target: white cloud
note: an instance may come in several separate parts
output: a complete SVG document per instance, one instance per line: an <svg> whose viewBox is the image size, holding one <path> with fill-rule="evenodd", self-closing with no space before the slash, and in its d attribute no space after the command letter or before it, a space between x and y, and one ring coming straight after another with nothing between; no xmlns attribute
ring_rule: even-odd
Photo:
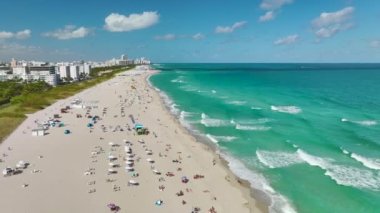
<svg viewBox="0 0 380 213"><path fill-rule="evenodd" d="M355 10L355 8L353 7L347 7L335 12L329 12L331 13L325 12L321 13L319 17L313 20L312 23L313 30L315 34L319 39L324 38L329 38L342 31L344 31L351 28L353 25L350 21Z"/></svg>
<svg viewBox="0 0 380 213"><path fill-rule="evenodd" d="M178 37L176 35L172 34L167 34L165 35L159 36L155 36L155 39L158 40L165 40L167 41L174 40Z"/></svg>
<svg viewBox="0 0 380 213"><path fill-rule="evenodd" d="M370 46L374 48L380 48L380 40L374 40L370 42Z"/></svg>
<svg viewBox="0 0 380 213"><path fill-rule="evenodd" d="M242 22L237 22L235 23L231 26L217 26L215 30L215 33L231 33L235 31L235 30L240 28L244 26L248 22L244 21L240 21Z"/></svg>
<svg viewBox="0 0 380 213"><path fill-rule="evenodd" d="M0 38L1 40L14 38L17 39L26 39L30 37L31 35L31 30L27 29L25 29L25 30L17 32L10 32L4 31L0 31Z"/></svg>
<svg viewBox="0 0 380 213"><path fill-rule="evenodd" d="M286 45L294 43L299 39L299 35L295 34L294 35L290 35L282 38L280 38L273 43L276 45Z"/></svg>
<svg viewBox="0 0 380 213"><path fill-rule="evenodd" d="M0 39L8 39L13 37L15 35L11 32L1 31L0 34Z"/></svg>
<svg viewBox="0 0 380 213"><path fill-rule="evenodd" d="M76 28L76 26L72 25L67 25L62 29L58 29L52 32L48 32L43 34L43 36L55 38L61 40L65 40L83 38L90 34L90 29L84 27L80 27Z"/></svg>
<svg viewBox="0 0 380 213"><path fill-rule="evenodd" d="M290 4L294 1L292 0L263 0L261 4L260 3L260 8L264 10L275 10L279 9L283 6L287 4Z"/></svg>
<svg viewBox="0 0 380 213"><path fill-rule="evenodd" d="M265 14L259 17L259 21L262 22L266 22L274 19L275 18L275 14L274 11L267 11Z"/></svg>
<svg viewBox="0 0 380 213"><path fill-rule="evenodd" d="M128 16L123 15L116 13L112 13L105 18L105 29L112 32L125 32L142 29L149 27L159 22L159 14L156 12L144 12L140 14L131 14Z"/></svg>
<svg viewBox="0 0 380 213"><path fill-rule="evenodd" d="M261 9L267 11L265 14L259 17L259 22L265 22L273 20L276 18L277 11L279 10L285 5L293 3L293 0L262 0L260 7Z"/></svg>
<svg viewBox="0 0 380 213"><path fill-rule="evenodd" d="M30 37L31 35L31 30L27 29L26 30L20 31L15 34L15 38L20 39L26 39Z"/></svg>
<svg viewBox="0 0 380 213"><path fill-rule="evenodd" d="M202 33L198 33L194 35L191 37L195 40L201 40L205 38L205 37Z"/></svg>

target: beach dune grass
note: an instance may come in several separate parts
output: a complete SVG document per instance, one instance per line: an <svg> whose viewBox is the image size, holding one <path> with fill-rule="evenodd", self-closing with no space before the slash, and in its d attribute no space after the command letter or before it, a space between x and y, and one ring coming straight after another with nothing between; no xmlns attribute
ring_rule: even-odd
<svg viewBox="0 0 380 213"><path fill-rule="evenodd" d="M97 74L91 79L70 84L61 85L42 92L36 93L32 93L24 94L16 96L11 99L10 103L0 106L0 143L16 128L23 122L26 117L26 114L29 114L44 108L52 104L58 100L69 97L83 90L110 79L120 72L132 69L136 66L129 66L127 67L114 67L113 69L105 70L103 72L98 72L98 70L95 70Z"/></svg>
<svg viewBox="0 0 380 213"><path fill-rule="evenodd" d="M6 137L8 135L22 122L24 121L26 117L17 117L11 116L13 117L0 117L0 141L3 141Z"/></svg>

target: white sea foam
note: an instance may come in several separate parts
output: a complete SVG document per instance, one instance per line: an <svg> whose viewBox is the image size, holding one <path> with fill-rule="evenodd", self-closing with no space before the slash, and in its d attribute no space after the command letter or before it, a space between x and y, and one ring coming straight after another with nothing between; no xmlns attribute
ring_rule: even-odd
<svg viewBox="0 0 380 213"><path fill-rule="evenodd" d="M243 163L236 159L226 154L222 153L221 154L222 157L227 160L229 167L233 173L239 177L248 181L251 185L251 187L264 193L268 198L270 202L269 212L274 213L294 213L296 212L289 201L283 196L275 191L270 185L263 175L256 173L253 171L248 169Z"/></svg>
<svg viewBox="0 0 380 213"><path fill-rule="evenodd" d="M346 118L342 118L341 121L344 122L348 122L356 124L363 126L373 126L378 124L379 123L375 120L369 120L353 121Z"/></svg>
<svg viewBox="0 0 380 213"><path fill-rule="evenodd" d="M183 85L185 86L180 86L179 88L185 91L189 92L193 92L198 91L198 89L189 85Z"/></svg>
<svg viewBox="0 0 380 213"><path fill-rule="evenodd" d="M232 136L216 136L216 138L220 141L226 142L230 142L235 140L239 138Z"/></svg>
<svg viewBox="0 0 380 213"><path fill-rule="evenodd" d="M258 119L242 120L238 120L237 123L245 125L256 124L262 124L267 123L272 121L272 119L268 118L258 118Z"/></svg>
<svg viewBox="0 0 380 213"><path fill-rule="evenodd" d="M311 155L300 149L298 149L297 152L300 158L310 165L312 166L316 166L324 170L325 170L325 175L328 176L338 184L341 185L349 186L357 188L368 189L378 191L380 190L380 178L379 174L375 173L372 171L366 169L362 169L350 166L340 165L334 164L332 160L322 158Z"/></svg>
<svg viewBox="0 0 380 213"><path fill-rule="evenodd" d="M216 93L216 90L214 90L210 91L214 94Z"/></svg>
<svg viewBox="0 0 380 213"><path fill-rule="evenodd" d="M229 122L224 120L211 118L206 115L207 114L202 113L201 116L201 124L202 124L207 127L214 127L227 126L231 124Z"/></svg>
<svg viewBox="0 0 380 213"><path fill-rule="evenodd" d="M253 110L262 110L262 108L253 106L250 108Z"/></svg>
<svg viewBox="0 0 380 213"><path fill-rule="evenodd" d="M265 126L254 125L253 127L253 125L247 126L249 125L244 125L236 124L235 128L238 130L249 131L267 131L271 129L271 127Z"/></svg>
<svg viewBox="0 0 380 213"><path fill-rule="evenodd" d="M230 142L237 139L237 137L231 136L217 136L209 134L206 134L206 137L211 141L215 143L222 142Z"/></svg>
<svg viewBox="0 0 380 213"><path fill-rule="evenodd" d="M247 102L245 101L240 101L236 100L234 101L227 101L227 105L228 104L239 106L245 105Z"/></svg>
<svg viewBox="0 0 380 213"><path fill-rule="evenodd" d="M363 156L353 153L350 154L351 158L352 158L363 164L365 167L376 170L380 170L380 159L372 158L367 158Z"/></svg>
<svg viewBox="0 0 380 213"><path fill-rule="evenodd" d="M304 162L299 156L297 153L281 152L280 151L276 152L268 151L258 150L257 149L256 154L260 162L264 164L266 166L270 168L278 168L287 167L296 164L302 163Z"/></svg>
<svg viewBox="0 0 380 213"><path fill-rule="evenodd" d="M213 136L209 134L206 134L206 137L211 141L214 143L218 143L219 141Z"/></svg>
<svg viewBox="0 0 380 213"><path fill-rule="evenodd" d="M185 81L179 78L177 78L170 81L173 83L185 83Z"/></svg>
<svg viewBox="0 0 380 213"><path fill-rule="evenodd" d="M373 126L378 124L377 121L371 120L364 120L362 121L357 121L353 122L363 126Z"/></svg>
<svg viewBox="0 0 380 213"><path fill-rule="evenodd" d="M180 111L179 110L177 107L178 107L178 105L174 103L172 99L167 95L165 94L167 93L161 92L159 93L160 95L163 99L165 103L169 108L170 112L175 115L178 115Z"/></svg>
<svg viewBox="0 0 380 213"><path fill-rule="evenodd" d="M184 119L188 117L194 116L196 113L191 112L181 111L180 114L180 118Z"/></svg>
<svg viewBox="0 0 380 213"><path fill-rule="evenodd" d="M173 114L178 115L179 111L180 110L176 107L180 106L174 103L170 105L170 110Z"/></svg>
<svg viewBox="0 0 380 213"><path fill-rule="evenodd" d="M342 150L343 154L344 154L348 155L349 153L350 152L346 150L341 147L339 148Z"/></svg>
<svg viewBox="0 0 380 213"><path fill-rule="evenodd" d="M302 112L302 109L300 107L294 106L271 106L271 110L274 111L285 113L292 114L297 114Z"/></svg>

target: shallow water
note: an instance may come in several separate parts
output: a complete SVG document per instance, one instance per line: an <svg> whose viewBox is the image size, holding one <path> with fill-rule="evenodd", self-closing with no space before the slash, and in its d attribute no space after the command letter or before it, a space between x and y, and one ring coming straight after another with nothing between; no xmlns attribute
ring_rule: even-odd
<svg viewBox="0 0 380 213"><path fill-rule="evenodd" d="M293 209L299 212L378 212L380 203L380 64L350 64L160 64L159 68L163 72L150 78L151 83L168 96L168 103L171 110L184 125L197 131L211 142L216 144L230 159L240 161L231 164L239 175L249 179L254 186L266 192L273 200L272 211L289 211Z"/></svg>

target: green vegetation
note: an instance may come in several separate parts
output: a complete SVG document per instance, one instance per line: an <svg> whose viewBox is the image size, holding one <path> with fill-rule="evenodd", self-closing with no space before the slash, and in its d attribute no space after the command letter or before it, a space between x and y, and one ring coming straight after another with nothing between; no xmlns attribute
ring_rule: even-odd
<svg viewBox="0 0 380 213"><path fill-rule="evenodd" d="M14 81L0 82L0 142L2 141L26 118L25 114L33 113L50 105L60 99L66 98L75 94L83 90L91 87L97 84L110 79L120 72L134 68L134 66L122 67L124 66L116 66L118 67L98 68L94 68L91 73L92 78L85 81L81 81L70 84L66 84L55 87L52 87L41 81L29 83L25 83L16 80Z"/></svg>

